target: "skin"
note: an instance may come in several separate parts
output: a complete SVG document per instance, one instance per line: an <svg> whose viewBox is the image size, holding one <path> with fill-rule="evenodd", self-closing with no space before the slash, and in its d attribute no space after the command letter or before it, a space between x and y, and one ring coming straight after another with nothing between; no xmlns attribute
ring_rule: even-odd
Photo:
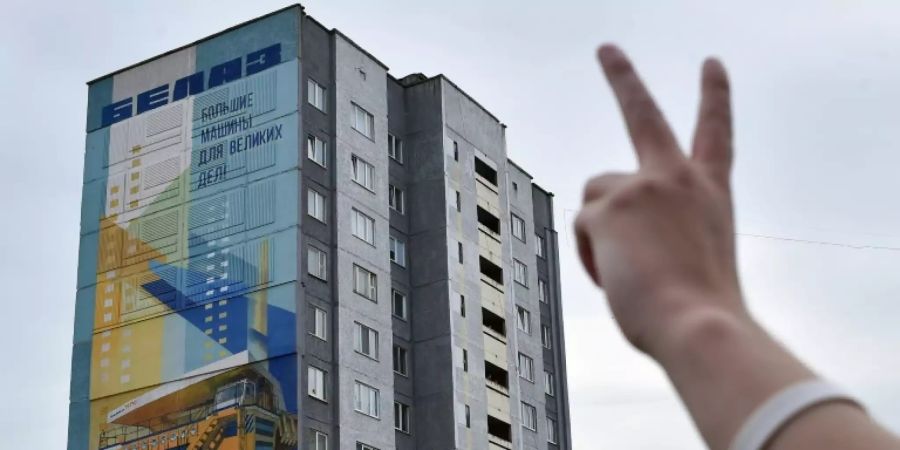
<svg viewBox="0 0 900 450"><path fill-rule="evenodd" d="M633 346L653 358L665 369L710 449L727 449L737 431L754 409L783 388L817 376L758 325L745 307L736 268L733 210L730 176L733 157L730 88L723 64L711 58L702 65L700 109L690 153L686 155L627 57L616 46L604 45L598 51L598 59L620 106L640 167L635 173L607 173L593 178L585 185L583 205L575 224L581 261L595 282L606 291L609 304L622 333ZM846 403L828 402L805 410L788 423L765 446L772 450L900 449L900 441L871 420L860 407Z"/></svg>

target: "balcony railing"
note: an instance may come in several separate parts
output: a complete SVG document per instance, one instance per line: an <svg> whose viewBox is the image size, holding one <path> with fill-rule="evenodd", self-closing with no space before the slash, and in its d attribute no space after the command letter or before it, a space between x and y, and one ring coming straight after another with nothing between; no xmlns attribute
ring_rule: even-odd
<svg viewBox="0 0 900 450"><path fill-rule="evenodd" d="M508 440L502 438L489 433L488 435L488 439L490 443L506 449L512 450L512 442Z"/></svg>
<svg viewBox="0 0 900 450"><path fill-rule="evenodd" d="M483 326L484 333L495 339L499 341L505 345L507 342L506 337L501 334L493 329L486 326Z"/></svg>
<svg viewBox="0 0 900 450"><path fill-rule="evenodd" d="M486 386L504 395L509 396L509 392L508 388L497 382L493 381L489 379L485 379Z"/></svg>

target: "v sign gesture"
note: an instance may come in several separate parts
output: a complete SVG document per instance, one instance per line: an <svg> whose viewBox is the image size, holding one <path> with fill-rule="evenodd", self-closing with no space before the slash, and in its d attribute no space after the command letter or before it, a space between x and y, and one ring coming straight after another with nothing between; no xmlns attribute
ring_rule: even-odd
<svg viewBox="0 0 900 450"><path fill-rule="evenodd" d="M604 174L589 181L585 187L583 208L575 223L581 259L596 282L605 288L613 311L626 337L641 350L653 352L681 315L699 309L722 309L735 314L743 313L735 265L733 220L729 181L732 156L731 120L728 82L722 65L714 60L707 61L703 69L701 108L693 146L689 157L683 153L664 118L626 57L617 48L606 46L598 52L605 73L618 100L640 164L639 170L632 174Z"/></svg>
<svg viewBox="0 0 900 450"><path fill-rule="evenodd" d="M703 63L698 121L689 154L683 152L664 118L625 55L614 46L602 46L598 52L600 63L620 106L640 167L635 173L611 173L594 177L585 186L583 205L575 224L580 258L591 276L606 292L612 312L627 340L661 364L674 384L710 449L725 449L752 412L772 396L815 375L757 325L745 308L737 275L730 175L733 153L730 87L723 65L713 58ZM872 422L860 409L848 403L824 401L802 410L766 441L765 448L778 450L877 449L900 448L896 439Z"/></svg>

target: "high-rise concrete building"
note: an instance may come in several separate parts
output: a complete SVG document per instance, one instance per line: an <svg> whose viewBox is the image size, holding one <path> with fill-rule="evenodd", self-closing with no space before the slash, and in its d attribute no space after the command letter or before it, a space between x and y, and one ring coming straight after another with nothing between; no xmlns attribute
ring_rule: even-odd
<svg viewBox="0 0 900 450"><path fill-rule="evenodd" d="M550 195L507 156L504 124L444 76L392 76L385 65L339 31L328 29L295 5L90 82L69 431L69 450L258 449L571 449L557 243Z"/></svg>

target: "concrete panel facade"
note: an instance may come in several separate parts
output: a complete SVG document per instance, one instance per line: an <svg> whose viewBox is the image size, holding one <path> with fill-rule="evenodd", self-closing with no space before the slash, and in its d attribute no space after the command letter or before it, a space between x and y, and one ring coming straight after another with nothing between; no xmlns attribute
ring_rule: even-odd
<svg viewBox="0 0 900 450"><path fill-rule="evenodd" d="M325 27L296 5L91 83L73 368L70 449L106 449L113 440L96 419L111 414L109 405L124 404L127 395L153 403L151 381L132 394L103 385L98 374L109 372L97 355L108 350L97 340L119 332L103 326L103 304L106 249L118 236L104 233L111 223L124 228L121 239L144 228L158 233L168 223L216 234L213 243L185 233L185 245L166 244L167 235L144 234L155 250L139 262L156 271L155 278L185 287L184 300L222 287L211 308L243 307L247 320L214 326L203 323L234 316L240 308L210 312L167 314L168 289L160 283L137 285L137 293L157 296L141 325L168 346L162 363L163 383L189 376L208 377L180 397L186 408L201 408L201 395L243 379L260 392L276 392L276 405L260 399L262 431L251 435L248 423L239 423L245 448L342 449L571 449L556 240L552 217L552 197L507 157L505 125L446 77L414 74L398 79L390 75L387 67L341 32ZM188 173L170 187L147 191L154 201L132 198L112 187L119 165L130 165L132 125L110 124L123 119L124 110L106 107L126 97L146 107L157 99L154 88L183 79L180 89L208 102L181 112L198 131L184 136L199 149L180 161ZM220 156L200 143L205 125L194 116L223 100L195 93L198 71L218 73L215 84L225 102L254 91L254 102L245 119L247 127L271 123L281 125L278 144L245 155L240 150L221 156L240 183L208 171ZM199 243L226 254L228 227L205 222L220 204L198 188L222 181L223 221L237 213L251 225L236 248L254 262L242 268L247 287L187 272L169 277L162 263L198 256ZM120 423L136 436L124 443L162 442L153 425L138 422L133 411ZM279 41L282 65L260 74L251 68L273 54L253 54L271 41ZM205 350L177 344L212 339L205 352L214 364L197 372L168 361L195 361ZM182 218L164 216L187 194L205 202ZM354 234L354 210L375 221L371 243ZM376 277L374 299L360 293L354 273L358 266ZM368 415L358 396L358 383L377 391L377 414ZM373 355L362 354L358 323L378 334ZM354 158L373 166L371 187L354 181ZM210 421L176 425L207 429L205 436L225 435L224 426ZM322 217L309 215L311 192L324 199ZM324 254L324 274L310 268L310 250ZM324 162L310 158L310 141L324 142ZM533 361L533 376L517 368L520 353ZM400 243L405 257L391 262L391 241ZM513 214L524 222L522 239L513 236ZM223 334L240 326L248 329L245 346L240 335ZM324 372L323 386L314 386L311 369ZM389 207L391 192L402 195L402 207ZM117 360L116 376L125 384L125 363ZM239 57L240 76L226 63ZM527 312L528 324L519 325L519 308ZM173 104L179 97L174 86L167 92ZM524 277L516 280L516 264L522 264ZM222 272L214 263L197 269ZM114 318L128 322L131 309ZM157 140L139 147L154 150ZM147 121L157 127L165 116ZM321 93L324 104L309 100ZM389 156L389 141L399 153ZM246 210L226 209L237 203Z"/></svg>

